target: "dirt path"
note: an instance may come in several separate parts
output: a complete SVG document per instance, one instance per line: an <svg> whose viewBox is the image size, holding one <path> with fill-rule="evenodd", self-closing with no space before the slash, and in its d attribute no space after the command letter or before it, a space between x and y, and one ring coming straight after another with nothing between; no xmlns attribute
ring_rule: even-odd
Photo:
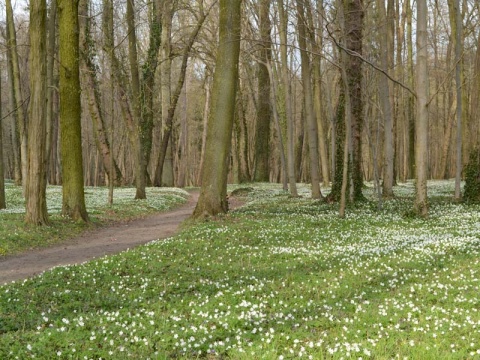
<svg viewBox="0 0 480 360"><path fill-rule="evenodd" d="M188 202L181 206L168 212L156 214L142 219L121 223L89 232L50 248L39 250L28 251L20 255L7 257L0 260L0 285L11 281L24 279L40 273L55 266L79 263L109 254L115 253L158 239L166 238L175 234L180 224L191 215L199 196L199 192L192 192Z"/></svg>

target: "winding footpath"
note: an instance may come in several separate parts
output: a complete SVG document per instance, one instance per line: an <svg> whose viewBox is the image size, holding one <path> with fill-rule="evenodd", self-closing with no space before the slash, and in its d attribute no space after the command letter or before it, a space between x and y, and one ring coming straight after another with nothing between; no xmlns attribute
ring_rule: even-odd
<svg viewBox="0 0 480 360"><path fill-rule="evenodd" d="M149 216L145 218L115 224L111 226L87 232L79 236L45 249L28 251L18 255L0 258L0 285L13 281L25 279L41 273L56 266L80 263L109 254L114 254L157 239L163 239L174 235L178 230L179 225L191 215L193 211L199 196L199 192L192 192L186 203L170 211Z"/></svg>

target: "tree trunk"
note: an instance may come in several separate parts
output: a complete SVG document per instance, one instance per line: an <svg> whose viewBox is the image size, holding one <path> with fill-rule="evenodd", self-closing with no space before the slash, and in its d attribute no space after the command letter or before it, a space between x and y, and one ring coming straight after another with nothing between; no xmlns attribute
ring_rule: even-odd
<svg viewBox="0 0 480 360"><path fill-rule="evenodd" d="M54 104L53 100L54 94L54 61L56 54L56 28L57 6L57 0L51 0L50 6L47 27L48 25L47 50L47 111L46 115L47 137L46 141L47 157L47 178L51 178L50 174L49 174L52 168L50 165L51 160L53 133L54 111Z"/></svg>
<svg viewBox="0 0 480 360"><path fill-rule="evenodd" d="M101 110L101 97L98 88L98 82L96 76L96 66L92 57L92 45L93 40L90 35L90 27L88 15L88 4L89 0L80 0L79 5L79 35L80 57L80 69L82 88L86 95L89 112L93 127L95 141L102 157L103 171L109 176L109 182L111 181L118 186L123 184L123 177L113 156L110 144L108 140L103 112ZM111 179L111 170L113 166L113 179Z"/></svg>
<svg viewBox="0 0 480 360"><path fill-rule="evenodd" d="M383 181L383 198L389 198L393 197L394 171L394 151L393 128L393 119L390 98L390 91L388 79L385 75L379 73L379 94L384 120L384 158ZM387 19L384 0L377 0L377 6L380 22L383 26L380 28L379 35L380 55L382 68L388 72L389 70L389 58L388 54L389 50L387 32Z"/></svg>
<svg viewBox="0 0 480 360"><path fill-rule="evenodd" d="M60 69L60 122L61 144L61 157L63 181L62 194L63 192L62 214L78 221L88 221L84 193L84 186L81 129L81 105L80 96L81 92L79 72L79 47L78 0L58 0L60 59L62 65Z"/></svg>
<svg viewBox="0 0 480 360"><path fill-rule="evenodd" d="M3 139L3 122L0 120L0 209L5 209L6 207L5 184L4 167L4 157L3 146L4 148ZM2 91L1 86L2 78L0 75L0 104L2 104ZM0 105L0 119L4 119L3 118L2 113L2 108Z"/></svg>
<svg viewBox="0 0 480 360"><path fill-rule="evenodd" d="M415 152L415 131L416 127L415 114L415 100L412 94L408 93L407 96L407 111L408 137L409 141L408 150L409 177L415 177L415 164L416 159ZM413 12L411 6L410 0L405 0L406 7L407 27L407 53L408 83L412 90L415 84L414 77L413 48L412 24Z"/></svg>
<svg viewBox="0 0 480 360"><path fill-rule="evenodd" d="M30 3L30 90L29 115L28 132L30 135L28 139L28 160L26 184L25 190L26 206L25 222L29 224L42 225L48 225L48 216L46 202L46 82L46 17L47 13L46 0L38 0Z"/></svg>
<svg viewBox="0 0 480 360"><path fill-rule="evenodd" d="M25 180L27 175L26 173L28 164L27 143L26 118L24 112L24 101L21 86L21 81L17 45L16 34L11 0L6 0L6 8L7 30L8 45L10 49L12 69L13 82L16 104L17 119L18 123L19 138L21 149L20 153L21 157L22 181L25 191Z"/></svg>
<svg viewBox="0 0 480 360"><path fill-rule="evenodd" d="M312 48L312 53L314 93L313 99L318 131L318 141L320 160L322 178L324 186L330 186L330 173L327 146L327 138L324 129L322 98L322 92L321 57L323 46L323 40L322 36L323 26L323 0L317 2L319 8L317 10L318 24L314 24L310 3L306 1L307 14L308 14L310 30L309 29L310 41ZM317 35L314 29L319 29Z"/></svg>
<svg viewBox="0 0 480 360"><path fill-rule="evenodd" d="M126 15L128 31L128 53L130 69L131 83L132 104L134 120L134 126L133 137L135 157L135 172L136 190L135 199L146 199L146 163L140 134L141 112L140 83L137 50L137 42L135 22L134 0L127 0L127 8Z"/></svg>
<svg viewBox="0 0 480 360"><path fill-rule="evenodd" d="M19 186L22 185L22 173L21 152L21 148L19 138L19 128L18 113L19 112L15 111L17 105L16 104L14 85L13 67L12 52L13 50L11 46L8 46L6 50L7 56L7 70L8 78L9 100L9 106L11 110L11 126L12 142L14 161L14 179L15 185ZM7 27L6 34L2 31L4 37L7 42L9 38L9 32Z"/></svg>
<svg viewBox="0 0 480 360"><path fill-rule="evenodd" d="M361 159L362 161L362 145L361 141L362 137L363 117L362 78L362 60L355 56L349 56L348 59L346 69L348 80L351 110L352 158L353 197L355 201L363 199L362 189L363 185L362 168ZM346 46L352 52L362 55L363 27L364 9L363 0L346 0L345 19L345 24Z"/></svg>
<svg viewBox="0 0 480 360"><path fill-rule="evenodd" d="M278 134L279 143L280 161L282 171L284 175L282 179L283 190L288 192L288 175L286 161L285 156L285 152L281 128L280 121L278 113L276 100L277 94L276 84L272 67L270 62L266 64L269 74L271 87L271 101L276 130Z"/></svg>
<svg viewBox="0 0 480 360"><path fill-rule="evenodd" d="M206 18L207 14L202 11L197 24L187 41L187 44L183 52L179 75L176 87L171 97L166 118L165 117L164 130L161 146L158 159L155 185L157 186L159 180L164 179L163 174L165 168L164 164L170 155L169 144L172 145L172 139L173 123L176 107L185 81L189 56L191 50L199 32ZM162 186L173 186L173 184L163 183ZM168 86L169 99L170 97L170 86Z"/></svg>
<svg viewBox="0 0 480 360"><path fill-rule="evenodd" d="M425 218L428 214L427 183L428 153L428 98L429 94L428 77L428 53L427 42L428 38L427 29L427 9L426 0L417 0L417 42L416 46L417 50L416 87L417 89L417 113L415 125L415 134L416 132L415 147L416 181L416 194L414 207L417 214Z"/></svg>
<svg viewBox="0 0 480 360"><path fill-rule="evenodd" d="M450 24L451 28L452 38L455 45L455 56L456 70L455 74L456 94L456 111L457 127L456 150L456 160L455 183L455 200L459 201L461 198L461 191L460 187L461 185L462 163L462 106L463 100L462 71L463 73L462 64L462 53L463 23L460 8L459 0L448 0Z"/></svg>
<svg viewBox="0 0 480 360"><path fill-rule="evenodd" d="M161 85L162 132L162 144L165 137L166 141L166 148L163 155L160 151L154 182L154 186L174 186L173 163L173 150L170 138L166 139L165 134L169 133L169 138L172 129L169 129L167 124L168 120L168 114L172 99L171 92L171 66L172 62L171 55L171 38L173 11L173 0L163 0L162 17L162 23L161 46L160 52L161 60L160 70L161 74ZM160 160L162 156L165 158Z"/></svg>
<svg viewBox="0 0 480 360"><path fill-rule="evenodd" d="M287 32L288 14L284 6L283 0L279 0L278 3L280 26L279 32L280 40L281 73L283 85L283 91L285 95L285 100L287 128L287 163L290 192L293 197L297 197L298 195L296 184L295 163L294 130L294 120L292 108L292 99L290 81L288 73L287 41Z"/></svg>
<svg viewBox="0 0 480 360"><path fill-rule="evenodd" d="M304 94L305 109L305 113L308 130L309 153L310 161L310 169L312 188L312 199L318 199L322 198L320 187L319 166L318 143L318 134L317 123L315 118L312 94L310 62L306 46L306 26L305 19L304 0L297 0L298 41L300 50L302 69L301 68Z"/></svg>
<svg viewBox="0 0 480 360"><path fill-rule="evenodd" d="M220 0L219 41L212 94L212 103L208 125L204 168L203 172L201 193L196 207L193 216L198 218L228 212L228 204L226 196L228 168L235 106L236 92L238 81L238 64L240 48L241 26L241 0Z"/></svg>
<svg viewBox="0 0 480 360"><path fill-rule="evenodd" d="M258 96L256 120L255 141L255 163L254 176L253 180L257 182L268 182L270 173L269 161L270 155L270 127L272 115L270 99L270 79L267 64L271 62L272 57L271 52L271 40L270 36L271 28L271 24L269 15L270 5L270 0L260 0L258 5L259 13L260 49L259 60L257 64L258 69L257 73L258 81Z"/></svg>

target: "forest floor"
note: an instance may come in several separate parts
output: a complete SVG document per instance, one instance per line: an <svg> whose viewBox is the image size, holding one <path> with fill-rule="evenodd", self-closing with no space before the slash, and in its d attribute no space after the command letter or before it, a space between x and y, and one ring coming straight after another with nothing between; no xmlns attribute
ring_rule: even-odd
<svg viewBox="0 0 480 360"><path fill-rule="evenodd" d="M24 279L38 274L56 266L81 263L99 257L120 252L148 242L153 240L166 238L175 234L181 223L191 215L198 199L199 191L192 191L190 197L186 203L170 211L147 216L141 219L119 222L103 228L88 231L79 236L70 239L66 241L44 249L29 250L18 255L8 256L0 259L0 285L11 281Z"/></svg>
<svg viewBox="0 0 480 360"><path fill-rule="evenodd" d="M88 231L66 241L44 249L29 250L18 255L8 256L0 259L0 285L13 281L25 279L57 266L81 263L96 258L111 254L117 253L154 240L167 238L174 235L183 221L191 216L199 196L199 191L192 191L188 201L184 204L170 211L150 215L145 218L115 223L103 228ZM238 200L230 199L230 207L235 208L241 204Z"/></svg>

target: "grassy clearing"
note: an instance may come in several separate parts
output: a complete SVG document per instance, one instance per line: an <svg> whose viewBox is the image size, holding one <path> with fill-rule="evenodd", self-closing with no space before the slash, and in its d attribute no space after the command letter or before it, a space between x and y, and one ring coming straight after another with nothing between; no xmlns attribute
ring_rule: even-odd
<svg viewBox="0 0 480 360"><path fill-rule="evenodd" d="M114 190L114 204L111 208L107 203L109 189L89 187L85 188L86 204L91 222L90 224L81 224L61 216L62 198L61 187L51 185L47 189L47 205L52 226L44 227L29 226L24 224L24 216L25 210L21 187L8 183L6 187L8 209L0 210L0 257L33 248L45 247L74 236L88 229L112 222L140 217L154 212L163 211L184 202L188 194L185 190L170 188L147 188L147 200L134 200L135 190L131 188L120 188Z"/></svg>
<svg viewBox="0 0 480 360"><path fill-rule="evenodd" d="M414 186L407 184L396 188L398 198L385 204L384 210L377 212L375 202L370 201L349 210L345 220L338 219L336 205L321 204L308 198L291 199L277 187L270 185L255 185L246 206L218 220L193 225L175 237L81 265L57 268L34 279L0 287L0 358L125 359L226 359L361 359L480 359L480 213L478 207L446 202L453 190L453 182L430 182L431 209L429 221L409 217ZM368 196L373 198L373 190L367 189ZM309 194L307 187L302 189L302 194Z"/></svg>

